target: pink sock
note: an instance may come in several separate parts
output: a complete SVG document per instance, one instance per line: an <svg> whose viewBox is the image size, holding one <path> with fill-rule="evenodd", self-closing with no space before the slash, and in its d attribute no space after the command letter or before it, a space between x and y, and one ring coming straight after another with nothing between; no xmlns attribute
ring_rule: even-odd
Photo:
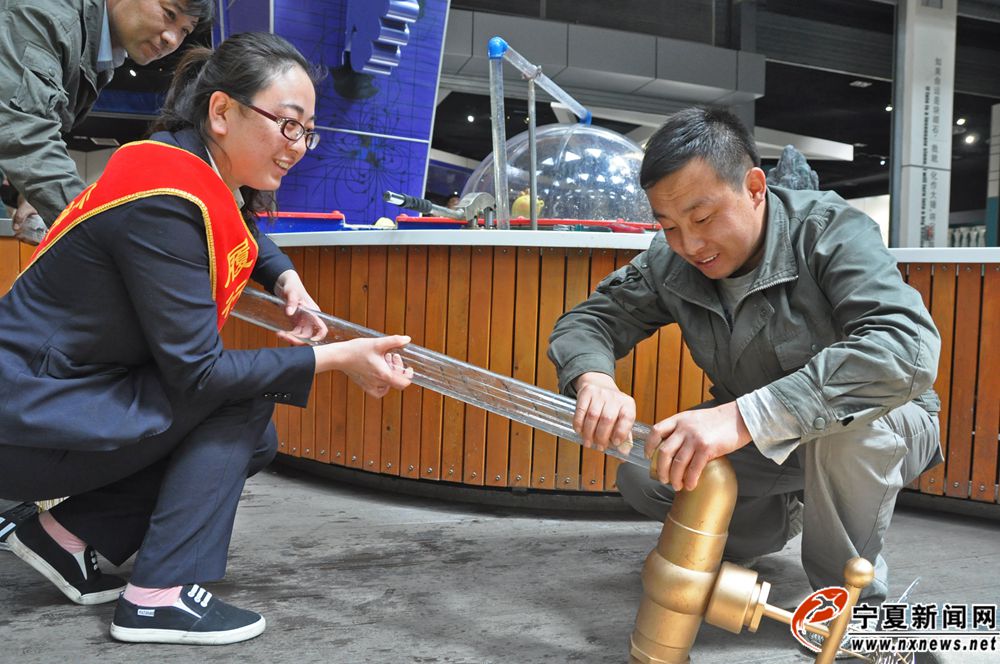
<svg viewBox="0 0 1000 664"><path fill-rule="evenodd" d="M39 522L44 530L58 545L71 554L81 553L85 551L87 544L64 528L47 510L39 515Z"/></svg>
<svg viewBox="0 0 1000 664"><path fill-rule="evenodd" d="M123 594L124 599L138 606L149 607L168 606L172 605L179 599L182 586L178 586L167 588L142 588L129 583L126 588Z"/></svg>

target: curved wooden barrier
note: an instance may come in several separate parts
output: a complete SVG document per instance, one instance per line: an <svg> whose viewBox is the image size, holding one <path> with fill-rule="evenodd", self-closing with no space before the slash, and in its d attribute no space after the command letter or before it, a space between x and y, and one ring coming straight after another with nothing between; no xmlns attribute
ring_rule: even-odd
<svg viewBox="0 0 1000 664"><path fill-rule="evenodd" d="M556 375L545 355L549 333L559 314L585 298L601 278L633 257L639 249L512 246L360 244L355 236L351 246L310 246L285 248L323 311L390 333L408 333L417 344L554 391ZM616 460L415 386L375 401L338 373L319 375L307 409L278 406L274 415L283 454L370 472L422 480L457 482L465 485L587 492L614 491ZM924 474L911 488L929 494L998 503L997 457L1000 413L1000 252L995 250L895 250L905 279L921 293L941 332L944 346L936 386L943 402L941 421L946 463ZM618 363L618 384L636 398L639 420L653 422L708 399L708 381L692 359L675 324L660 330ZM250 348L277 345L274 335L232 318L222 332L227 348ZM0 240L0 292L5 292L32 252L6 237Z"/></svg>

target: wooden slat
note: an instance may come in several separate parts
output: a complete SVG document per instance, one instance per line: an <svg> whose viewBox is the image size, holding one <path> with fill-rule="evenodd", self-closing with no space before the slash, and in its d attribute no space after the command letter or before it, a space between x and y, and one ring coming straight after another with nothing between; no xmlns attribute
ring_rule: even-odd
<svg viewBox="0 0 1000 664"><path fill-rule="evenodd" d="M686 343L682 343L679 406L680 411L691 409L701 403L703 391L703 370L697 366Z"/></svg>
<svg viewBox="0 0 1000 664"><path fill-rule="evenodd" d="M447 247L431 246L428 251L427 287L425 324L425 347L440 352L445 352L446 338L446 321L448 313L448 286L449 252ZM441 479L443 412L443 397L434 391L424 390L422 396L422 419L420 455L421 461L421 479Z"/></svg>
<svg viewBox="0 0 1000 664"><path fill-rule="evenodd" d="M449 263L448 301L446 352L451 358L463 361L467 360L468 350L470 293L471 247L452 247ZM465 419L466 406L460 401L447 397L444 401L444 415L442 432L441 451L442 479L457 482L462 480L462 469Z"/></svg>
<svg viewBox="0 0 1000 664"><path fill-rule="evenodd" d="M387 276L387 247L383 246L369 247L369 261L367 326L375 331L384 332L386 319ZM363 449L364 469L370 472L379 472L380 462L382 427L382 400L365 394L364 439Z"/></svg>
<svg viewBox="0 0 1000 664"><path fill-rule="evenodd" d="M513 345L513 359L512 376L519 380L534 384L536 380L538 325L540 297L540 249L521 246L517 251ZM535 431L529 426L516 422L511 422L510 435L509 486L523 488L531 486L533 445Z"/></svg>
<svg viewBox="0 0 1000 664"><path fill-rule="evenodd" d="M330 464L331 458L331 432L332 410L343 408L343 403L332 401L332 390L333 372L324 372L317 376L313 392L315 432L315 460ZM336 303L335 294L335 271L336 251L331 247L321 247L318 258L318 275L316 289L313 296L320 310L333 315Z"/></svg>
<svg viewBox="0 0 1000 664"><path fill-rule="evenodd" d="M467 361L478 367L487 367L490 359L491 329L491 293L493 289L493 252L491 248L474 247L471 252L468 337L467 344ZM463 482L467 484L484 485L487 414L485 410L471 406L465 408L465 428L462 473ZM508 288L511 284L498 284L498 288Z"/></svg>
<svg viewBox="0 0 1000 664"><path fill-rule="evenodd" d="M673 415L679 411L680 395L680 380L682 351L682 336L678 324L671 324L660 329L659 337L659 368L654 423Z"/></svg>
<svg viewBox="0 0 1000 664"><path fill-rule="evenodd" d="M318 377L314 377L310 396L305 409L299 409L301 423L300 446L301 456L310 459L316 459L316 421L318 400L316 396ZM318 296L318 290L320 271L319 261L320 249L316 247L306 247L303 252L302 261L302 268L299 273L307 292L316 300Z"/></svg>
<svg viewBox="0 0 1000 664"><path fill-rule="evenodd" d="M512 374L515 296L517 275L516 249L508 247L496 247L493 251L493 288L490 318L489 370L507 377ZM508 469L511 421L506 418L489 412L487 419L485 471L485 484L491 486L506 486L508 482Z"/></svg>
<svg viewBox="0 0 1000 664"><path fill-rule="evenodd" d="M331 413L330 458L332 463L346 466L347 454L348 421L360 415L350 412L349 389L350 381L344 373L337 371L331 373L331 397L332 409ZM350 319L352 295L352 273L353 251L347 247L339 247L335 250L334 279L332 286L334 293L333 315L346 321Z"/></svg>
<svg viewBox="0 0 1000 664"><path fill-rule="evenodd" d="M635 352L634 350L616 362L615 373L616 382L620 390L628 394L632 394L634 359ZM605 463L605 486L606 490L616 489L616 477L618 468L621 464L620 460L608 456ZM620 268L630 262L638 252L618 249L615 253L615 269Z"/></svg>
<svg viewBox="0 0 1000 664"><path fill-rule="evenodd" d="M395 246L388 248L387 267L387 282L385 316L385 333L390 334L403 334L405 325L407 257L406 247ZM400 475L401 437L401 422L402 392L393 389L382 399L381 446L380 461L382 474Z"/></svg>
<svg viewBox="0 0 1000 664"><path fill-rule="evenodd" d="M359 468L363 467L366 394L352 381L347 383L347 414L344 465ZM369 247L352 247L351 266L350 306L348 320L360 325L367 326L368 307Z"/></svg>
<svg viewBox="0 0 1000 664"><path fill-rule="evenodd" d="M1000 326L1000 265L985 265L982 295L982 313L980 330L979 379L976 400L975 439L972 466L972 499L985 502L996 502L998 439L1000 435L1000 354L995 344Z"/></svg>
<svg viewBox="0 0 1000 664"><path fill-rule="evenodd" d="M590 290L590 250L578 249L567 249L563 311L567 311L587 298ZM556 471L554 488L561 490L581 490L581 453L583 448L574 442L558 438L557 447ZM551 364L547 357L538 361ZM551 335L551 327L547 330Z"/></svg>
<svg viewBox="0 0 1000 664"><path fill-rule="evenodd" d="M931 307L931 270L929 264L899 264L898 267L903 274L906 282L920 294L925 307L930 311ZM918 477L907 487L914 489L919 490L924 477Z"/></svg>
<svg viewBox="0 0 1000 664"><path fill-rule="evenodd" d="M969 494L969 482L971 478L972 429L975 404L976 368L979 340L981 280L979 265L963 264L958 266L955 329L955 346L953 356L948 458L946 473L946 495L954 497L967 498Z"/></svg>
<svg viewBox="0 0 1000 664"><path fill-rule="evenodd" d="M955 275L954 264L936 264L932 266L931 281L931 313L941 338L940 360L934 387L942 402L939 418L940 422L942 451L947 460L948 436L948 425L950 417L950 396L954 339ZM928 494L943 495L945 486L945 462L921 475L921 491ZM923 268L917 263L912 269L918 272Z"/></svg>
<svg viewBox="0 0 1000 664"><path fill-rule="evenodd" d="M538 340L538 348L536 374L536 384L543 389L551 391L558 391L558 382L554 366L547 358L548 338L557 319L563 311L566 261L567 250L559 248L542 248L541 253L541 268L539 301ZM539 430L535 432L532 454L531 487L541 489L556 489L555 482L557 443L555 436Z"/></svg>
<svg viewBox="0 0 1000 664"><path fill-rule="evenodd" d="M404 332L410 336L414 344L424 346L425 311L428 288L427 274L428 262L427 247L408 247L406 286L406 300ZM420 478L421 413L423 390L417 386L412 386L402 393L400 471L401 475L412 478Z"/></svg>
<svg viewBox="0 0 1000 664"><path fill-rule="evenodd" d="M19 259L20 262L19 267L19 271L22 271L28 267L31 258L34 253L36 247L25 243L17 242Z"/></svg>
<svg viewBox="0 0 1000 664"><path fill-rule="evenodd" d="M581 460L581 484L584 491L605 491L605 461L608 457L600 451L589 449L583 449ZM613 249L596 249L591 251L589 289L592 293L598 284L615 269L615 254Z"/></svg>
<svg viewBox="0 0 1000 664"><path fill-rule="evenodd" d="M293 406L285 406L283 410L287 419L286 427L288 442L289 454L298 457L302 457L302 423L303 409ZM284 251L292 261L299 275L305 275L304 262L305 248L292 248ZM284 347L288 346L287 342L281 341L278 346Z"/></svg>
<svg viewBox="0 0 1000 664"><path fill-rule="evenodd" d="M284 438L287 442L286 453L299 458L302 454L301 420L302 414L300 408L282 404L279 408L279 427L284 430ZM291 259L296 270L300 275L304 275L304 248L292 248L285 251L286 255ZM287 342L282 341L276 345L287 347Z"/></svg>
<svg viewBox="0 0 1000 664"><path fill-rule="evenodd" d="M20 271L19 242L12 238L0 238L0 295L5 294L8 292Z"/></svg>

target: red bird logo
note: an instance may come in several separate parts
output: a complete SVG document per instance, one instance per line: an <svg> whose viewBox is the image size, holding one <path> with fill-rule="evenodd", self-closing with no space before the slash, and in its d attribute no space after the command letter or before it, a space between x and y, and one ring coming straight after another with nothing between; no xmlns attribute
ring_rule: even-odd
<svg viewBox="0 0 1000 664"><path fill-rule="evenodd" d="M790 629L794 638L805 647L818 653L821 649L804 637L806 632L802 623L824 624L831 621L843 612L848 602L848 592L845 588L834 586L817 590L800 603L794 612L790 624Z"/></svg>

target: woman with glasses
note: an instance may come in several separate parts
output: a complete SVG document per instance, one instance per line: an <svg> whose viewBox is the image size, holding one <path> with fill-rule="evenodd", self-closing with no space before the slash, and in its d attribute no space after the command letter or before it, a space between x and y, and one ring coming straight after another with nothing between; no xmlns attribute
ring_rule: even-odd
<svg viewBox="0 0 1000 664"><path fill-rule="evenodd" d="M223 578L236 508L246 477L260 470L276 454L277 438L270 420L275 402L305 406L314 373L338 368L374 397L409 384L412 375L395 352L410 340L401 336L310 346L287 334L294 347L227 351L218 334L249 278L285 299L290 316L301 306L316 308L288 258L255 226L258 214L274 208L273 192L307 150L316 147L314 82L309 64L288 42L272 34L242 34L228 39L215 51L194 49L181 61L151 140L125 145L113 155L100 179L81 193L58 219L0 306L0 498L32 500L71 496L48 512L22 523L10 540L11 549L79 605L118 600L110 635L123 641L219 644L249 639L264 631L264 617L221 601L201 584ZM118 566L137 553L130 582L100 572L94 551ZM318 340L327 334L321 320L299 313L297 336Z"/></svg>

